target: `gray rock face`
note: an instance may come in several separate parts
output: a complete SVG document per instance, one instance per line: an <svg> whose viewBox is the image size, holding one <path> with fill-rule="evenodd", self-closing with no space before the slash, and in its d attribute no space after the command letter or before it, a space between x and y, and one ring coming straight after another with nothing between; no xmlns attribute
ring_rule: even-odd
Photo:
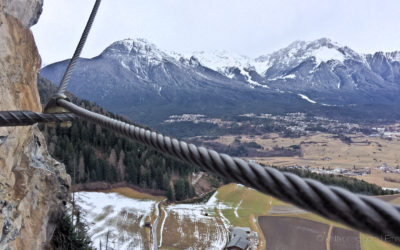
<svg viewBox="0 0 400 250"><path fill-rule="evenodd" d="M4 12L17 18L22 24L28 28L36 24L39 19L41 12L42 12L43 0L1 0L0 4L0 8Z"/></svg>
<svg viewBox="0 0 400 250"><path fill-rule="evenodd" d="M66 173L64 166L55 160L48 154L44 137L36 126L6 127L0 127L0 249L43 249L50 240L54 231L57 215L61 212L68 197L68 190L70 183L70 177ZM40 57L31 31L12 15L6 14L0 7L0 69L0 109L5 110L32 110L39 113L42 109L39 99L36 81L40 66ZM6 3L8 8L15 7L15 15L29 26L37 20L36 10L29 12L29 8L41 5L41 1L3 1L2 4Z"/></svg>

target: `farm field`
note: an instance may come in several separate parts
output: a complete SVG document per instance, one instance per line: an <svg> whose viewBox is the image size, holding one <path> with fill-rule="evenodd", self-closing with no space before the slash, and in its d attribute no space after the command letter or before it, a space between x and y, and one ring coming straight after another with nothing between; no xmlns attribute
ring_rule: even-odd
<svg viewBox="0 0 400 250"><path fill-rule="evenodd" d="M331 250L361 250L360 239L360 233L359 233L355 231L349 230L342 228L334 227L331 231L330 238L330 242L329 242Z"/></svg>
<svg viewBox="0 0 400 250"><path fill-rule="evenodd" d="M129 188L117 188L102 192L79 192L75 193L76 204L81 207L82 219L86 221L90 229L89 234L93 242L93 247L105 249L106 241L109 249L148 249L152 248L154 244L150 229L144 226L145 222L149 222L154 223L157 211L156 207L165 197L157 196L141 193ZM161 249L222 249L226 244L229 238L229 223L220 213L219 208L225 207L217 199L214 194L206 204L181 204L161 205L161 215L157 227L157 246Z"/></svg>
<svg viewBox="0 0 400 250"><path fill-rule="evenodd" d="M224 209L221 209L222 215L234 226L245 226L250 228L258 233L260 240L258 249L313 249L311 248L302 248L298 247L290 248L269 248L270 242L267 240L268 236L264 234L260 226L263 223L258 220L265 220L262 218L276 218L274 220L278 220L282 218L288 218L288 220L301 221L300 226L305 225L303 221L309 222L309 225L320 225L324 225L323 228L328 228L329 236L329 241L327 241L328 233L325 237L324 245L325 249L329 246L332 249L342 249L343 245L343 241L350 242L358 242L358 244L352 243L352 249L363 249L367 250L378 249L387 249L392 250L400 248L392 245L374 237L356 232L341 224L324 218L317 215L298 208L290 204L285 203L270 196L262 194L252 189L236 184L228 184L219 188L216 196L220 203L224 204ZM385 197L380 197L381 199L389 201L394 204L400 204L400 195L392 195ZM306 232L315 230L312 227L303 227ZM280 231L281 236L287 234L287 229ZM314 241L313 237L307 237L308 241ZM294 241L296 246L302 242ZM342 237L344 232L347 237ZM275 225L271 229L276 230Z"/></svg>
<svg viewBox="0 0 400 250"><path fill-rule="evenodd" d="M159 231L160 238L159 245L160 249L223 249L227 243L229 236L229 226L223 218L218 215L218 203L215 197L211 197L209 201L205 204L182 204L170 205L163 208L163 213L162 220Z"/></svg>
<svg viewBox="0 0 400 250"><path fill-rule="evenodd" d="M198 204L177 204L161 205L160 216L156 230L157 234L157 246L161 249L222 249L229 240L229 229L233 226L249 227L259 234L258 249L311 249L343 249L361 249L365 250L380 249L400 249L374 237L356 232L336 222L328 220L254 190L238 184L231 184L221 186L206 203ZM106 192L79 192L75 194L78 205L82 207L82 216L89 224L90 228L89 233L93 241L94 247L105 246L108 233L108 249L150 249L154 244L150 230L144 226L145 221L155 222L156 205L166 197L148 195L128 188L111 189ZM394 204L400 204L400 195L390 195L381 198ZM295 231L297 236L290 236ZM322 243L317 240L323 238ZM303 246L296 248L291 248L294 246ZM286 240L289 235L291 240Z"/></svg>
<svg viewBox="0 0 400 250"><path fill-rule="evenodd" d="M98 248L108 246L112 249L144 249L150 247L150 238L149 229L144 227L145 221L149 220L159 198L147 199L136 199L114 192L110 193L94 192L77 192L75 195L77 205L81 207L82 216L88 223L89 231L94 247Z"/></svg>
<svg viewBox="0 0 400 250"><path fill-rule="evenodd" d="M385 163L392 166L400 166L400 142L398 138L394 138L390 140L384 139L377 137L369 137L362 134L350 134L345 136L351 139L351 144L342 140L335 135L321 133L295 138L286 138L274 133L251 136L246 135L238 136L233 136L229 135L219 137L211 141L228 145L232 144L236 139L243 143L255 142L263 147L260 151L270 151L281 147L300 146L300 155L287 157L283 156L263 157L253 157L252 159L264 164L268 165L281 166L279 167L298 165L306 165L311 167L340 168L367 167L375 167Z"/></svg>
<svg viewBox="0 0 400 250"><path fill-rule="evenodd" d="M266 250L285 249L304 249L315 250L326 249L326 243L328 235L329 225L322 223L304 219L292 217L270 216L262 216L258 220L264 234L266 242Z"/></svg>

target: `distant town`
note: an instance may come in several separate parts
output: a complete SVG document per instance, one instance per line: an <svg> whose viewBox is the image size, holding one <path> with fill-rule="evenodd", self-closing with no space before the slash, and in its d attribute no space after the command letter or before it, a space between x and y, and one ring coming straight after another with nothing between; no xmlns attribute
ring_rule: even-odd
<svg viewBox="0 0 400 250"><path fill-rule="evenodd" d="M280 132L285 134L288 136L298 136L307 135L314 132L322 132L336 134L352 134L361 133L373 137L379 137L389 139L396 138L400 139L400 124L380 124L377 121L377 124L359 124L348 122L342 122L338 120L328 118L319 116L309 116L305 113L298 112L294 113L288 113L284 115L262 114L254 114L252 113L239 115L236 120L225 120L218 118L212 118L202 114L192 114L172 115L163 123L191 122L195 124L206 123L215 125L221 128L225 128L229 129L233 126L257 128L259 132Z"/></svg>

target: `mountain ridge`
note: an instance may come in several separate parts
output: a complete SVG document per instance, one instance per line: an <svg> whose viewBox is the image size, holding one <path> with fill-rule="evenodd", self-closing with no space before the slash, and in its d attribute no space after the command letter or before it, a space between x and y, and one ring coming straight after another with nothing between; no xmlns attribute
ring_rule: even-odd
<svg viewBox="0 0 400 250"><path fill-rule="evenodd" d="M81 97L97 102L112 111L125 114L135 119L139 117L141 122L154 121L154 117L147 120L146 116L163 114L163 118L171 114L192 113L236 114L249 112L294 111L321 109L325 106L338 106L379 104L392 106L400 104L400 57L400 52L379 52L372 54L359 54L350 48L333 42L325 37L311 42L295 41L287 47L267 55L251 58L235 55L231 59L228 53L214 54L211 60L206 53L182 54L164 51L144 39L127 39L114 42L99 55L90 59L83 58L78 62L78 66L71 79L69 90ZM41 71L42 75L54 82L59 82L68 63L68 60L46 66ZM155 106L160 111L154 112Z"/></svg>

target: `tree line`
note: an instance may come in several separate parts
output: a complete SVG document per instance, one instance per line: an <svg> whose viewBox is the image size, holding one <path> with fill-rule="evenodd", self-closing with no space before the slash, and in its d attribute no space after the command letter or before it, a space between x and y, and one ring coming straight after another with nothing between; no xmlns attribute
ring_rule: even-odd
<svg viewBox="0 0 400 250"><path fill-rule="evenodd" d="M183 200L195 196L195 192L191 182L191 175L198 170L195 166L184 163L162 154L157 151L122 137L111 131L94 124L81 120L72 123L71 127L66 127L61 124L53 125L39 125L46 138L49 153L55 158L65 164L67 172L71 177L74 183L86 183L102 181L110 183L125 181L144 189L164 190L170 200ZM79 99L74 96L70 95L71 101L80 106L95 112L101 113L113 118L126 119L113 114L88 101ZM49 97L55 87L52 83L43 78L39 77L38 86L43 104Z"/></svg>
<svg viewBox="0 0 400 250"><path fill-rule="evenodd" d="M341 175L327 174L320 174L312 172L308 170L304 170L293 168L288 167L286 168L279 168L279 170L293 173L303 178L308 178L313 179L325 184L330 185L341 187L355 193L363 194L368 195L388 195L397 193L392 190L383 190L380 186L373 184L369 183L365 181L354 178Z"/></svg>

